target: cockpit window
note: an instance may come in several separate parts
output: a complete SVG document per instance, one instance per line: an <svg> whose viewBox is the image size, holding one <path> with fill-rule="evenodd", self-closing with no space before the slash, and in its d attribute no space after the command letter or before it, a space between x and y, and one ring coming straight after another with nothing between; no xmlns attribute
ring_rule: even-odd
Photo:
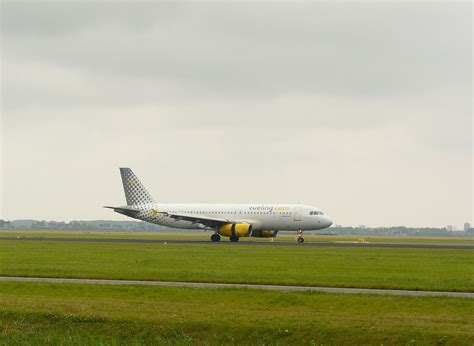
<svg viewBox="0 0 474 346"><path fill-rule="evenodd" d="M311 210L310 215L323 215L325 214L321 211L312 211Z"/></svg>

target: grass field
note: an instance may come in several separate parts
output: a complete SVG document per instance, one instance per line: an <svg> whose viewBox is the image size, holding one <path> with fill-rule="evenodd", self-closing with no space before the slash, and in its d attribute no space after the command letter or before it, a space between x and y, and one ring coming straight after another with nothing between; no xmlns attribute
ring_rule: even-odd
<svg viewBox="0 0 474 346"><path fill-rule="evenodd" d="M209 240L211 232L159 232L153 233L149 232L145 233L135 232L104 232L52 231L26 231L0 230L0 237L65 237L104 238L114 238L125 239L129 238L152 239L166 240L170 239L193 240ZM322 241L327 242L342 242L346 241L355 242L385 243L444 244L474 245L474 237L437 237L391 236L349 236L327 235L319 235L307 233L304 236L307 242L311 241L318 242ZM295 241L295 235L290 233L280 233L273 241ZM258 238L242 238L241 241L257 241L270 242L272 239ZM223 238L224 242L228 238Z"/></svg>
<svg viewBox="0 0 474 346"><path fill-rule="evenodd" d="M0 344L196 344L209 343L242 344L379 345L406 344L472 345L474 341L474 300L459 298L328 294L304 292L276 292L247 289L211 289L129 286L115 286L63 284L13 283L0 283Z"/></svg>
<svg viewBox="0 0 474 346"><path fill-rule="evenodd" d="M0 275L9 276L57 277L183 281L274 284L325 286L459 291L474 292L474 252L470 250L356 248L310 247L234 246L230 244L157 244L54 242L42 241L0 241Z"/></svg>
<svg viewBox="0 0 474 346"><path fill-rule="evenodd" d="M281 292L236 288L217 289L201 288L29 283L0 282L0 344L204 344L351 344L377 345L408 344L472 345L474 341L474 299L465 298L327 294L311 292ZM21 276L130 279L152 280L251 283L461 291L474 292L474 252L470 250L428 249L307 247L293 246L235 246L231 244L156 244L67 242L2 240L0 244L0 275ZM91 234L80 235L87 237L128 237L137 238L137 234ZM67 232L57 234L35 232L35 236L79 236ZM199 239L204 235L185 233L181 239ZM158 236L142 233L138 238Z"/></svg>

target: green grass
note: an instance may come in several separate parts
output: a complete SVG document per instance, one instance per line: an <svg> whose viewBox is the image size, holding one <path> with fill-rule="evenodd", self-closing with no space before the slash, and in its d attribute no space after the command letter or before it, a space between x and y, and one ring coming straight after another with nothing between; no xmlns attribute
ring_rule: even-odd
<svg viewBox="0 0 474 346"><path fill-rule="evenodd" d="M62 237L97 238L111 238L128 239L133 238L167 240L171 239L190 240L209 240L211 232L185 232L187 231L146 233L136 232L90 232L86 231L82 232L76 231L34 231L0 230L0 237ZM397 236L355 236L319 235L307 233L304 235L306 242L346 242L344 241L355 242L386 243L445 244L474 245L474 237L431 237ZM295 241L295 235L287 232L278 235L273 241ZM272 239L262 238L242 238L241 241L258 241L268 242ZM223 237L224 241L229 240Z"/></svg>
<svg viewBox="0 0 474 346"><path fill-rule="evenodd" d="M234 246L230 244L145 244L119 243L79 243L36 241L0 241L0 276L23 276L154 280L276 284L351 287L460 291L474 292L474 252L470 250L355 248L260 246Z"/></svg>
<svg viewBox="0 0 474 346"><path fill-rule="evenodd" d="M318 344L376 345L409 344L472 345L474 341L474 300L459 298L328 294L305 292L279 292L245 289L207 289L164 287L119 286L66 284L15 283L2 282L0 286L0 344L200 344L204 343L247 344Z"/></svg>
<svg viewBox="0 0 474 346"><path fill-rule="evenodd" d="M474 299L445 297L423 297L333 294L310 292L279 292L254 289L230 288L225 289L32 283L0 282L0 344L78 344L85 345L108 344L319 344L376 345L408 344L474 345ZM159 244L55 242L51 241L0 241L0 275L27 276L223 282L419 289L433 290L474 291L474 252L470 250L369 248L238 246L231 244Z"/></svg>

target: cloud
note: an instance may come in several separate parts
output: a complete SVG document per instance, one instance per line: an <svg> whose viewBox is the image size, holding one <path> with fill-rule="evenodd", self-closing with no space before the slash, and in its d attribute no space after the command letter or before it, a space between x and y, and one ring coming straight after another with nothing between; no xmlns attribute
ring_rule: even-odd
<svg viewBox="0 0 474 346"><path fill-rule="evenodd" d="M179 5L163 4L143 4L138 6L109 4L63 5L13 4L5 8L4 39L6 61L23 61L29 57L44 64L61 65L87 75L99 76L112 82L166 82L174 92L182 94L217 96L228 98L274 96L296 92L350 96L385 97L401 94L406 96L413 92L439 85L457 83L468 85L470 81L464 70L470 66L470 17L467 4L401 4L342 4L330 5L326 3L302 4L277 4L270 6L259 4L208 5L204 4Z"/></svg>

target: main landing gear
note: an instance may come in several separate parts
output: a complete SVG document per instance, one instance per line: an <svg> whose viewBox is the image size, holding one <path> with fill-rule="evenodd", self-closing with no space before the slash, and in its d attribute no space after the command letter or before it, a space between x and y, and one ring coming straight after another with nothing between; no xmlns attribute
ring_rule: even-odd
<svg viewBox="0 0 474 346"><path fill-rule="evenodd" d="M304 241L303 234L303 230L300 229L298 232L298 236L297 241L299 243L303 243Z"/></svg>
<svg viewBox="0 0 474 346"><path fill-rule="evenodd" d="M216 233L211 235L211 241L214 242L219 242L221 240L221 236L218 234ZM229 238L231 242L237 242L239 241L239 237L237 236L230 236L230 238Z"/></svg>

